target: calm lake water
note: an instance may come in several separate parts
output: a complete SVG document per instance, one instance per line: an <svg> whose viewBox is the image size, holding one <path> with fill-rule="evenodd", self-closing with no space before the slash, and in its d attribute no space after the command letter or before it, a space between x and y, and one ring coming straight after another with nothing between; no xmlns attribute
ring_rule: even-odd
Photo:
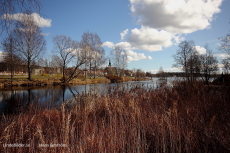
<svg viewBox="0 0 230 153"><path fill-rule="evenodd" d="M47 107L54 107L58 106L64 101L72 98L77 96L79 94L86 93L90 94L91 93L106 94L109 88L117 87L125 89L125 90L130 88L131 87L136 85L140 85L144 88L156 88L162 81L157 78L153 78L152 80L144 81L135 81L120 83L100 84L82 85L60 86L56 86L40 88L26 88L18 90L1 90L0 93L0 114L5 113L11 113L17 108L23 106L21 107L28 105L32 103L39 103L39 105L43 105ZM172 81L176 79L177 78L167 78L169 86Z"/></svg>

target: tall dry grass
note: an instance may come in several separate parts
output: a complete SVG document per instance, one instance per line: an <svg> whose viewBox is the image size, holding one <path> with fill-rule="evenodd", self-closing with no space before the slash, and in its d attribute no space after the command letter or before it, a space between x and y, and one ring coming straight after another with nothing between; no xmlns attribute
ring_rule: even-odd
<svg viewBox="0 0 230 153"><path fill-rule="evenodd" d="M121 88L114 88L107 91L107 94L98 95L93 95L86 97L82 95L75 99L77 104L64 103L60 108L45 109L38 106L32 105L28 106L22 113L11 115L1 116L0 127L0 152L60 152L94 153L101 152L115 153L122 152L147 152L151 153L184 152L222 152L230 152L230 101L229 88L207 87L199 83L191 85L180 83L176 83L173 87L164 87L156 89L150 88L144 89L139 86L132 87L129 91ZM6 147L6 144L29 144L31 147ZM50 144L59 144L54 147Z"/></svg>

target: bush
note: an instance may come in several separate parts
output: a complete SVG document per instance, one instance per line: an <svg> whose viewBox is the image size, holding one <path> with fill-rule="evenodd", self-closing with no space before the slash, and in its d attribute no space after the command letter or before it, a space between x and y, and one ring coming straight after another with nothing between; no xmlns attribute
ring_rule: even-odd
<svg viewBox="0 0 230 153"><path fill-rule="evenodd" d="M49 77L50 77L50 74L44 73L43 72L42 76Z"/></svg>
<svg viewBox="0 0 230 153"><path fill-rule="evenodd" d="M80 74L76 77L80 78L84 78L86 76L84 74Z"/></svg>
<svg viewBox="0 0 230 153"><path fill-rule="evenodd" d="M111 83L116 83L122 81L122 78L117 76L111 75L106 75L105 77L111 81Z"/></svg>
<svg viewBox="0 0 230 153"><path fill-rule="evenodd" d="M54 78L55 77L61 78L62 76L62 74L54 74Z"/></svg>
<svg viewBox="0 0 230 153"><path fill-rule="evenodd" d="M222 74L221 76L214 80L213 79L213 84L216 85L221 85L230 86L230 75L228 74Z"/></svg>

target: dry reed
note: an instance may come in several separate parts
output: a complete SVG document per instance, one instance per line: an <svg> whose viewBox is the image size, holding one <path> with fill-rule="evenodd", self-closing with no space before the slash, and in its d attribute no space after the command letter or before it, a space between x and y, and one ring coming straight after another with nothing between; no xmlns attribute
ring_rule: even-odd
<svg viewBox="0 0 230 153"><path fill-rule="evenodd" d="M144 89L140 86L131 87L129 90L118 88L109 89L106 94L99 94L86 97L81 95L76 99L77 103L70 106L65 103L59 108L44 109L37 106L31 105L22 112L14 115L2 115L0 122L0 152L10 153L15 152L61 152L66 153L71 152L84 153L109 152L107 153L130 152L136 152L140 153L147 152L151 153L186 152L230 152L230 101L229 88L211 88L199 83L191 85L178 83L173 85L175 87L149 88ZM28 144L30 147L10 147L9 144Z"/></svg>

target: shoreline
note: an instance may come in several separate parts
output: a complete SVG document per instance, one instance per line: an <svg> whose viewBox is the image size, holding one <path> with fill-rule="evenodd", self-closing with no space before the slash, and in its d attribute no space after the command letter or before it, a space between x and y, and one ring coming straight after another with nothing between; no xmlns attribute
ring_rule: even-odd
<svg viewBox="0 0 230 153"><path fill-rule="evenodd" d="M68 83L62 83L59 78L45 78L37 79L35 78L31 80L18 78L13 78L12 82L10 78L0 78L0 90L5 89L12 89L12 88L16 89L27 88L31 87L32 88L49 87L63 85L81 85L106 83L110 83L112 82L108 79L104 77L100 77L102 78L93 78L89 79L89 78L85 80L81 78L77 78L72 80ZM125 78L122 80L118 82L138 81L147 80L149 80L150 79L144 78L133 78L127 77L129 78Z"/></svg>
<svg viewBox="0 0 230 153"><path fill-rule="evenodd" d="M68 83L63 83L59 80L61 79L53 78L54 79L50 78L46 79L34 79L30 80L24 79L13 79L12 83L10 79L8 79L0 80L0 89L4 89L21 88L30 88L28 87L34 88L45 87L49 87L63 85L78 85L91 84L108 83L109 83L109 80L105 78L87 79L86 80L86 81L82 79L75 79L71 81Z"/></svg>

